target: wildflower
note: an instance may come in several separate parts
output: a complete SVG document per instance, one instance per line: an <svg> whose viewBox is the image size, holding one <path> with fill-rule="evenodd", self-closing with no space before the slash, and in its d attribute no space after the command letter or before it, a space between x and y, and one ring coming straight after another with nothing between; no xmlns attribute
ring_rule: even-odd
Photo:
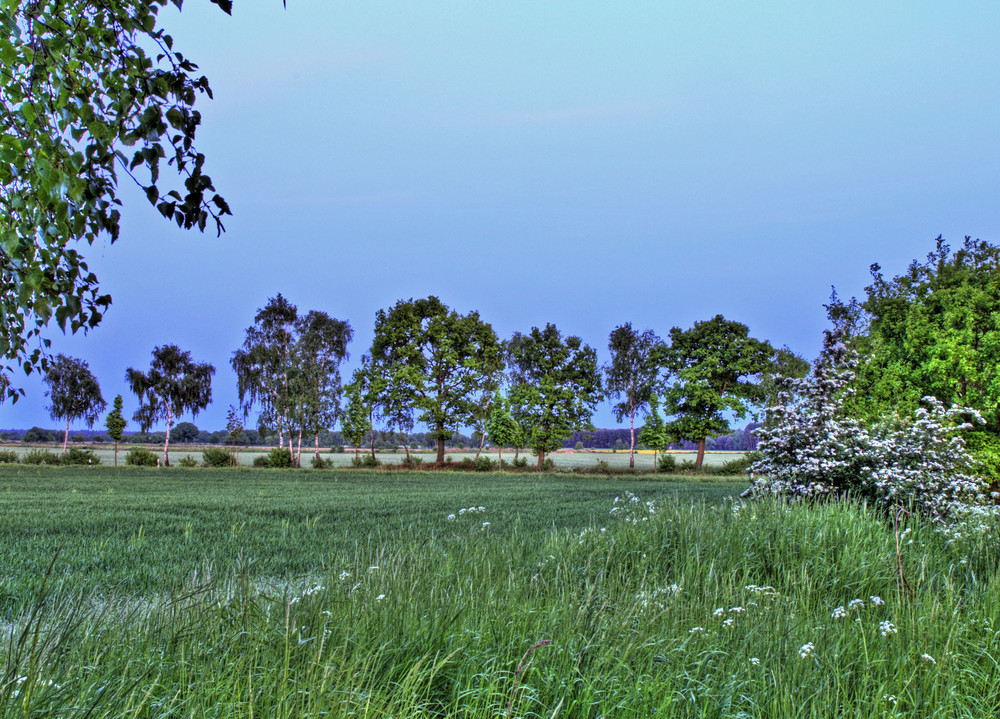
<svg viewBox="0 0 1000 719"><path fill-rule="evenodd" d="M456 516L453 512L451 515L450 513L447 517L448 520L455 520L456 518Z"/></svg>
<svg viewBox="0 0 1000 719"><path fill-rule="evenodd" d="M887 702L894 705L896 704L896 699L895 695L883 695L882 699Z"/></svg>
<svg viewBox="0 0 1000 719"><path fill-rule="evenodd" d="M491 523L488 521L482 523L482 528L486 528L490 526Z"/></svg>
<svg viewBox="0 0 1000 719"><path fill-rule="evenodd" d="M675 583L666 588L671 593L676 595L682 591L681 587Z"/></svg>
<svg viewBox="0 0 1000 719"><path fill-rule="evenodd" d="M889 621L885 620L880 622L879 625L880 634L884 637L893 634L897 633L898 629Z"/></svg>
<svg viewBox="0 0 1000 719"><path fill-rule="evenodd" d="M860 599L853 599L848 605L848 609L852 610L856 609L860 609L864 608L864 602Z"/></svg>
<svg viewBox="0 0 1000 719"><path fill-rule="evenodd" d="M713 611L713 616L717 618L723 616L725 613L725 609L721 607L720 607Z"/></svg>
<svg viewBox="0 0 1000 719"><path fill-rule="evenodd" d="M874 605L883 605L884 601L879 597L874 595L869 597L869 601Z"/></svg>
<svg viewBox="0 0 1000 719"><path fill-rule="evenodd" d="M920 656L923 660L932 664L936 664L936 660L930 655L927 653L925 653Z"/></svg>
<svg viewBox="0 0 1000 719"><path fill-rule="evenodd" d="M345 570L340 573L339 578L342 582L351 576L351 574Z"/></svg>
<svg viewBox="0 0 1000 719"><path fill-rule="evenodd" d="M374 566L369 566L368 570L369 572L373 571L377 571L381 568L377 565L372 565Z"/></svg>
<svg viewBox="0 0 1000 719"><path fill-rule="evenodd" d="M848 614L844 606L838 606L833 610L832 614L832 618L837 619L845 617Z"/></svg>
<svg viewBox="0 0 1000 719"><path fill-rule="evenodd" d="M751 664L755 666L759 666L760 664L760 659L757 657L751 657L750 660Z"/></svg>
<svg viewBox="0 0 1000 719"><path fill-rule="evenodd" d="M386 594L379 594L375 599L376 602L380 602L386 598Z"/></svg>
<svg viewBox="0 0 1000 719"><path fill-rule="evenodd" d="M799 649L799 655L802 660L810 656L813 652L815 648L813 642L808 642Z"/></svg>
<svg viewBox="0 0 1000 719"><path fill-rule="evenodd" d="M696 626L689 630L689 634L693 634L705 632L705 628L700 626Z"/></svg>
<svg viewBox="0 0 1000 719"><path fill-rule="evenodd" d="M743 613L746 610L741 606L736 606L729 609L730 613L734 613L739 614Z"/></svg>
<svg viewBox="0 0 1000 719"><path fill-rule="evenodd" d="M731 618L728 618L723 621L723 626L725 627L729 627L733 625L735 621L735 620Z"/></svg>

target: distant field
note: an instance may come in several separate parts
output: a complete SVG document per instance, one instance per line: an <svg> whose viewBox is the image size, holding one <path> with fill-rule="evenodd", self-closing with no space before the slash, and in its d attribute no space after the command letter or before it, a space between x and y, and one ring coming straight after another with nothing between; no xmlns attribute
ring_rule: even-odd
<svg viewBox="0 0 1000 719"><path fill-rule="evenodd" d="M616 452L609 450L585 451L579 452L558 452L550 454L557 468L593 467L599 459L614 468L628 467L628 451ZM190 456L200 462L204 447L200 445L171 445L169 451L171 464L177 464L182 457ZM80 446L93 449L103 465L111 465L114 461L113 445L72 443L71 446ZM743 452L706 452L704 464L716 466L741 456ZM323 458L332 460L337 467L350 467L354 452L332 453L327 448L320 452ZM25 447L18 444L10 444L2 447L23 454L35 448L61 453L61 444L50 444ZM267 454L267 449L244 449L239 452L240 465L251 466L255 458ZM653 454L649 452L637 452L635 456L635 468L651 470L653 466ZM404 452L377 452L376 455L383 464L400 464L405 456ZM475 450L450 450L446 453L455 461L459 461L464 457L475 457ZM696 452L670 452L676 459L677 463L687 460L694 461ZM308 466L313 454L312 448L303 447L303 466ZM434 461L434 452L421 451L413 453L427 461ZM119 464L124 463L124 454L132 445L123 442L119 450ZM519 456L528 458L529 464L533 464L537 458L529 451L521 451ZM162 457L162 446L140 445ZM504 461L512 461L514 452L503 452ZM492 459L496 460L496 452L484 452Z"/></svg>

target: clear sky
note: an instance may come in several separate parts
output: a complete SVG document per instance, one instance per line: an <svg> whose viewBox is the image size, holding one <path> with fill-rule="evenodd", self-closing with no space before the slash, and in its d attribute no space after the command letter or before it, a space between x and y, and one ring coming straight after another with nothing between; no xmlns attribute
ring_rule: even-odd
<svg viewBox="0 0 1000 719"><path fill-rule="evenodd" d="M165 8L162 23L211 81L216 100L201 102L200 148L208 157L207 170L235 212L223 237L178 230L161 219L138 190L122 185L126 204L121 240L84 252L114 302L102 325L85 336L64 337L54 328L52 350L88 360L108 401L122 392L128 417L138 405L123 381L127 366L147 370L153 346L174 343L216 366L213 405L194 421L204 430L224 428L227 407L238 399L229 360L258 309L279 291L304 311L318 309L350 322L356 332L346 376L370 345L375 312L403 299L435 295L462 313L475 309L504 337L549 322L593 345L606 362L608 333L624 321L662 335L719 313L748 325L752 335L812 358L819 350L831 284L845 297L862 294L873 261L892 276L929 251L940 233L957 246L965 235L1000 243L1000 4L994 2L515 2L363 2L238 0L231 18L204 0L187 0L182 13ZM0 427L58 426L48 417L43 385L29 377L23 400L0 407ZM616 426L607 403L594 418L598 426Z"/></svg>

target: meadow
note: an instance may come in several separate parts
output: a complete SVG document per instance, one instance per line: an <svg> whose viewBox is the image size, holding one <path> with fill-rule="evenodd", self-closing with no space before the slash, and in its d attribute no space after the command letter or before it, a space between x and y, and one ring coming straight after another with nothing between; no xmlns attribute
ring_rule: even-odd
<svg viewBox="0 0 1000 719"><path fill-rule="evenodd" d="M0 466L0 540L6 568L0 583L0 716L217 717L793 717L992 716L1000 709L1000 555L993 526L952 536L906 517L898 528L885 516L849 502L812 505L735 500L747 483L712 478L383 472L37 467Z"/></svg>

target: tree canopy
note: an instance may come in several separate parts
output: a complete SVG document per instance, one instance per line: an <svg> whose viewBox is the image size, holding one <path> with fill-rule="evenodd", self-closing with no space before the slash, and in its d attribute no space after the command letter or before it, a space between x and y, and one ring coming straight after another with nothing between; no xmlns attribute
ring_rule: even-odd
<svg viewBox="0 0 1000 719"><path fill-rule="evenodd" d="M763 389L756 381L772 367L774 351L769 343L750 337L748 327L717 314L713 319L695 323L688 331L675 326L670 332L670 342L658 351L658 358L667 375L663 391L665 412L675 418L667 423L667 433L673 441L689 439L699 442L696 466L700 467L704 459L705 438L730 431L726 411L741 419L747 415L750 404L759 402L764 398Z"/></svg>
<svg viewBox="0 0 1000 719"><path fill-rule="evenodd" d="M629 466L634 468L635 432L635 418L638 413L644 413L651 400L659 371L653 352L661 343L660 338L651 330L640 333L633 329L630 323L625 323L611 331L608 347L612 359L604 370L606 386L609 396L622 399L613 406L616 420L620 422L625 416L629 418L630 443Z"/></svg>
<svg viewBox="0 0 1000 719"><path fill-rule="evenodd" d="M160 214L183 228L205 228L210 221L220 233L229 208L204 170L205 158L194 144L201 116L194 106L199 95L212 96L208 80L197 73L197 66L174 47L174 39L159 26L159 13L168 0L81 2L22 1L0 3L0 310L0 352L8 368L21 364L27 372L41 364L48 342L40 333L52 318L63 330L76 331L96 326L111 303L80 253L80 243L92 244L101 234L117 241L120 228L119 178L125 176L139 185ZM232 0L210 0L228 14ZM159 174L164 165L171 168L172 183ZM169 0L179 8L183 0ZM40 340L31 350L32 338Z"/></svg>
<svg viewBox="0 0 1000 719"><path fill-rule="evenodd" d="M534 326L529 334L516 333L506 346L512 386L510 396L512 414L522 427L530 427L530 434L522 439L538 454L538 470L543 469L545 453L560 448L562 440L578 429L593 429L590 420L598 402L603 398L603 390L596 352L575 335L563 338L554 324L550 323L542 330Z"/></svg>
<svg viewBox="0 0 1000 719"><path fill-rule="evenodd" d="M69 425L72 420L84 419L91 428L107 405L101 393L98 381L91 372L86 361L59 354L49 363L44 376L45 381L49 388L46 394L50 399L50 416L54 419L65 419L66 423L63 444L63 453L65 453L68 439Z"/></svg>
<svg viewBox="0 0 1000 719"><path fill-rule="evenodd" d="M177 345L165 345L154 348L149 371L145 373L130 367L126 372L126 379L132 391L139 398L140 406L133 418L146 433L155 422L162 420L166 422L163 453L163 465L169 466L168 448L171 428L176 417L188 412L197 417L198 412L210 405L212 396L211 379L216 370L211 364L194 362L189 351L181 351Z"/></svg>
<svg viewBox="0 0 1000 719"><path fill-rule="evenodd" d="M415 419L426 423L437 440L437 462L444 462L445 442L457 428L470 424L495 389L494 378L503 365L501 344L491 326L482 320L475 310L463 316L445 306L437 297L431 296L426 299L399 301L392 309L377 312L370 359L372 376L380 378L386 385L374 394L379 414L397 423L404 421L408 413L417 412Z"/></svg>

